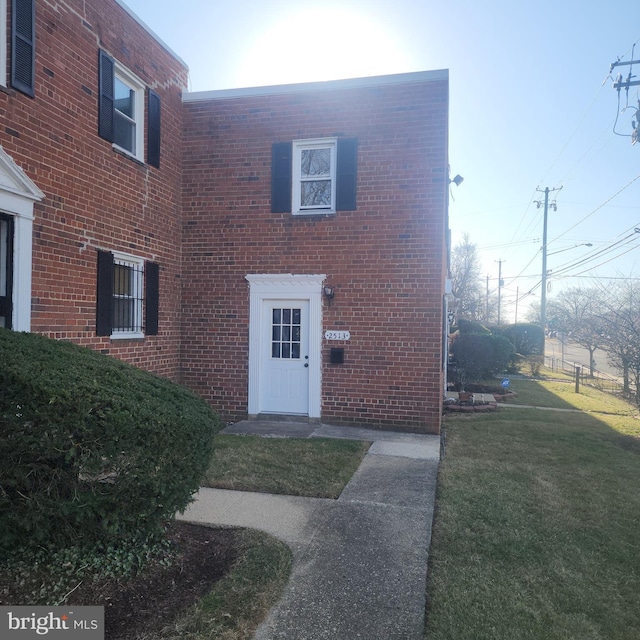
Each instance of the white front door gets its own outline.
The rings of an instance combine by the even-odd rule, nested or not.
[[[308,415],[309,411],[309,300],[263,300],[261,336],[261,412],[281,414],[295,414]]]
[[[321,413],[322,286],[326,276],[321,274],[250,274],[246,276],[250,288],[249,337],[248,416],[254,417],[262,413],[304,415],[311,419],[320,419]]]

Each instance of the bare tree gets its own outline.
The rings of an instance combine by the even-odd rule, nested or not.
[[[480,263],[476,245],[470,241],[469,234],[464,232],[462,242],[455,247],[452,252],[451,268],[452,292],[455,302],[455,310],[458,317],[474,320],[485,320],[485,301],[483,296],[482,281],[480,271]]]
[[[572,341],[589,351],[590,374],[593,378],[595,366],[594,354],[597,349],[603,346],[604,340],[603,302],[600,291],[595,288],[586,288],[576,287],[561,292],[547,308],[547,315],[550,326],[561,332]]]
[[[630,388],[630,378],[632,378],[635,389],[636,400],[640,405],[640,284],[636,281],[630,279],[620,281],[608,287],[602,293],[602,323],[604,342],[603,347],[607,353],[610,363],[622,373],[623,377],[624,390],[628,392]]]

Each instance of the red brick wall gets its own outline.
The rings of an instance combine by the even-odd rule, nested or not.
[[[433,81],[314,92],[194,101],[185,103],[183,297],[183,380],[231,419],[247,413],[249,295],[245,275],[252,273],[325,273],[336,294],[330,306],[323,301],[323,329],[349,329],[352,339],[345,343],[323,342],[322,389],[322,420],[437,432],[440,424],[442,389],[442,298],[445,274],[445,234],[448,90],[446,77],[435,74]],[[270,213],[271,147],[273,142],[334,136],[358,138],[358,190],[356,211],[343,211],[331,216],[296,216]],[[329,365],[330,346],[345,346],[345,364]]]
[[[33,245],[32,331],[75,342],[101,350],[176,380],[179,372],[180,214],[182,90],[186,85],[187,70],[115,2],[101,0],[36,2],[36,79],[34,100],[10,89],[0,92],[0,144],[45,194],[45,200],[35,206]],[[160,335],[134,341],[113,341],[95,336],[96,278],[96,248],[122,251],[160,263]],[[114,151],[110,143],[98,137],[98,49],[103,48],[162,97],[161,169],[157,170]]]
[[[441,335],[447,164],[447,80],[437,73],[428,81],[354,88],[180,103],[187,74],[185,67],[117,4],[103,0],[36,2],[36,95],[33,99],[11,89],[0,91],[0,144],[46,195],[35,207],[33,242],[32,330],[104,351],[160,374],[183,381],[204,396],[227,418],[243,417],[247,411],[249,297],[247,273],[324,273],[337,293],[330,307],[324,300],[323,329],[349,329],[349,343],[323,343],[322,388],[322,419],[329,421],[437,432],[440,423],[442,379]],[[358,209],[329,216],[295,216],[270,213],[271,143],[319,136],[358,138]],[[160,335],[128,342],[95,336],[96,249],[123,251],[160,264]],[[114,151],[110,143],[98,137],[98,51],[101,47],[158,93],[162,100],[161,169],[153,168]],[[345,346],[345,364],[330,365],[328,356],[330,346]]]

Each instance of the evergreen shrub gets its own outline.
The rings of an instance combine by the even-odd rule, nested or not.
[[[203,400],[176,384],[118,360],[83,347],[33,334],[0,330],[0,555],[6,555],[14,547],[53,548],[110,543],[117,540],[152,539],[161,532],[163,524],[188,505],[209,464],[215,434],[222,426],[220,420]]]
[[[503,336],[487,334],[471,334],[461,333],[452,339],[451,350],[451,365],[449,369],[450,380],[458,390],[463,390],[467,382],[487,379],[498,373],[505,371],[514,355],[514,348],[511,342]]]

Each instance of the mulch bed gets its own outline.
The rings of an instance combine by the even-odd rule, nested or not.
[[[65,604],[105,606],[105,636],[107,640],[133,640],[139,632],[153,634],[174,620],[186,609],[211,590],[214,584],[228,574],[238,555],[238,530],[226,528],[219,529],[176,522],[171,525],[168,536],[178,550],[177,560],[169,568],[155,562],[134,578],[124,582],[114,580],[80,585]],[[0,586],[11,604],[11,585],[3,584],[0,577]]]

